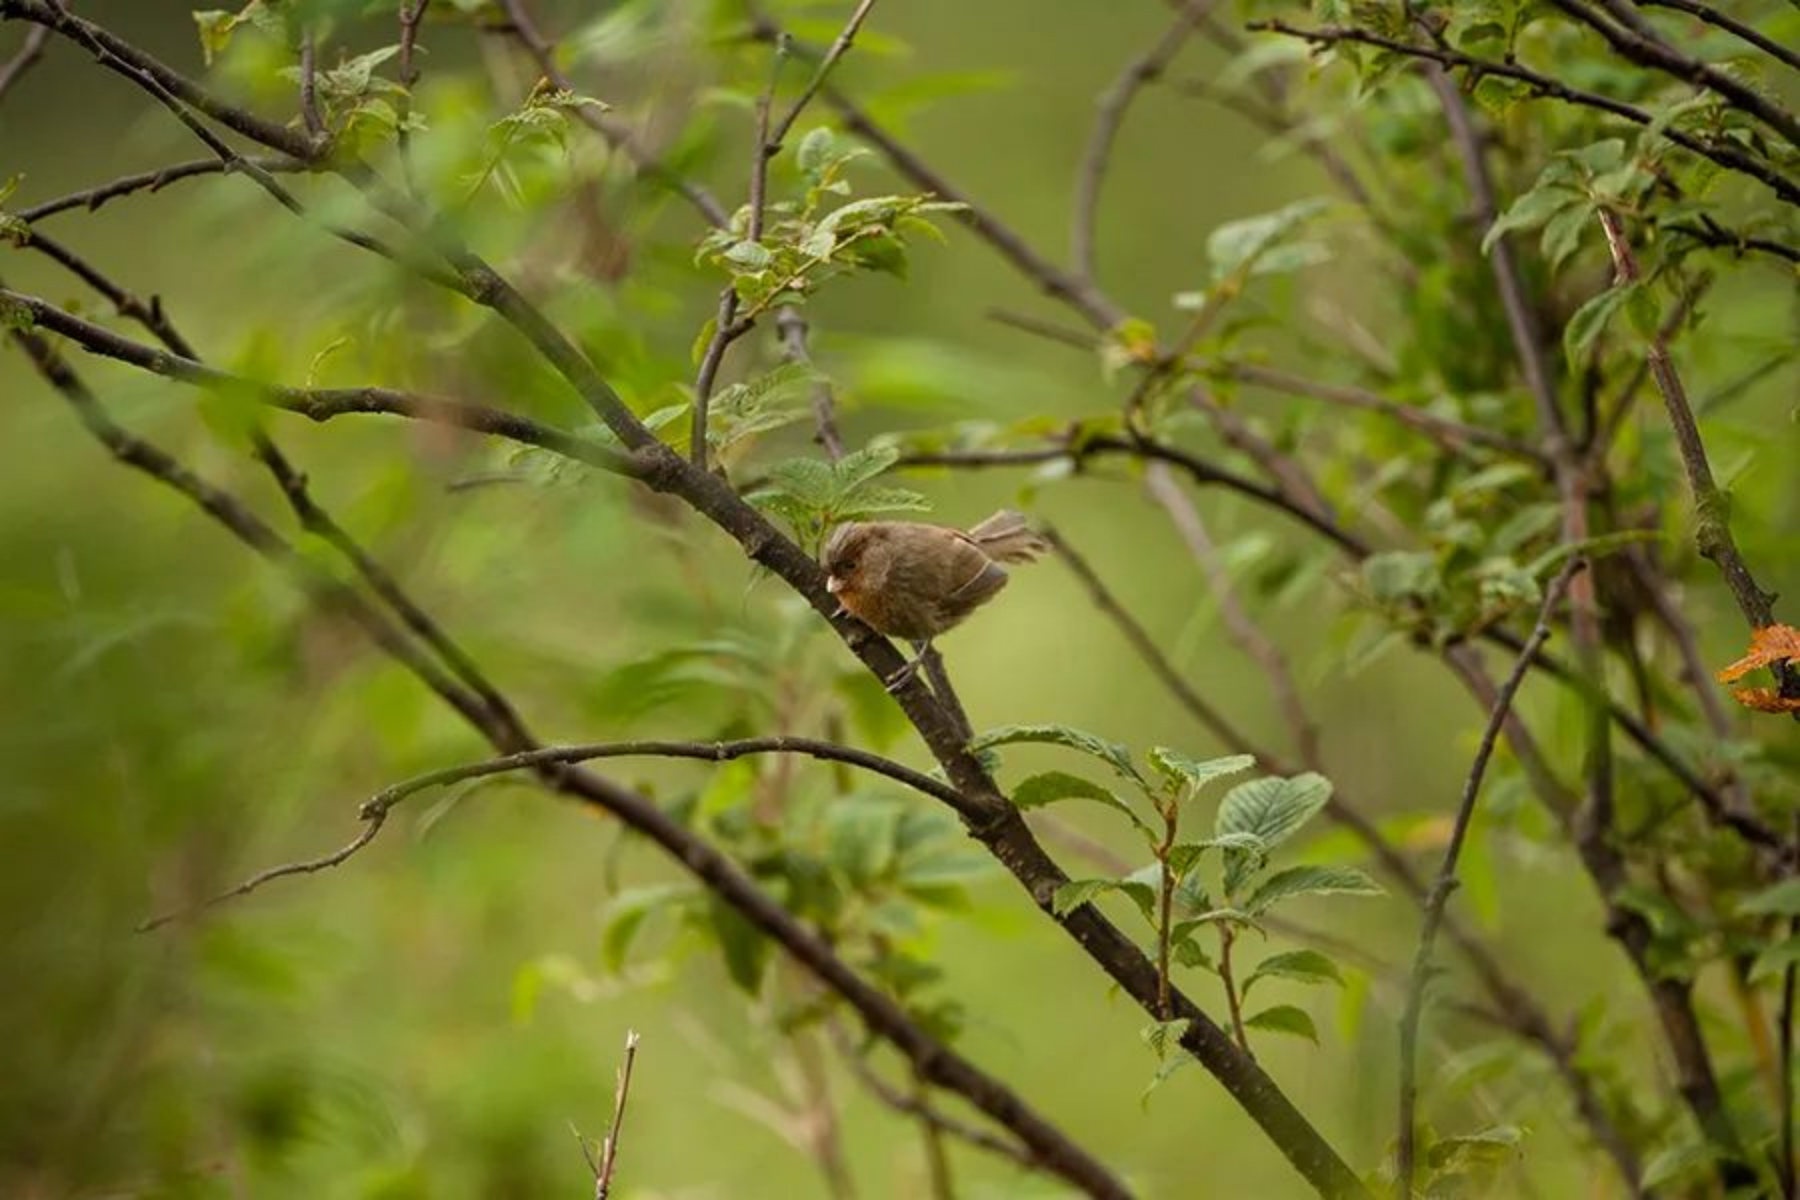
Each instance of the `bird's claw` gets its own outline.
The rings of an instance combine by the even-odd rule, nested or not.
[[[921,667],[922,659],[913,659],[887,677],[884,682],[886,690],[891,694],[896,694],[910,682],[914,679]]]

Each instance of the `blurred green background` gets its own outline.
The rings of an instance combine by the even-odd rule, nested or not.
[[[131,931],[147,914],[202,898],[267,864],[320,853],[351,838],[362,798],[409,773],[484,756],[479,740],[347,627],[310,611],[289,585],[179,497],[110,462],[9,346],[0,377],[0,1192],[12,1196],[537,1196],[586,1194],[587,1172],[568,1127],[602,1133],[625,1030],[642,1034],[617,1194],[648,1197],[824,1195],[788,1045],[694,936],[653,924],[619,972],[600,950],[613,896],[679,875],[607,821],[518,785],[418,801],[358,860],[148,936]],[[480,484],[517,467],[491,446],[373,419],[310,428],[295,417],[272,425],[329,505],[467,646],[549,740],[710,736],[751,702],[677,687],[653,705],[616,672],[711,630],[767,645],[799,627],[801,651],[769,668],[791,685],[852,660],[717,533],[604,479]],[[960,1045],[1152,1197],[1304,1195],[1302,1183],[1215,1083],[1191,1070],[1139,1103],[1157,1063],[1137,1037],[1144,1018],[998,874],[934,927],[935,954],[969,1019]],[[926,73],[984,71],[995,84],[912,116],[907,136],[946,175],[1058,258],[1095,95],[1165,27],[1159,5],[1037,0],[879,4],[845,86],[877,94]],[[1043,311],[1031,289],[961,229],[918,249],[910,280],[855,279],[814,308],[816,354],[841,387],[849,441],[917,426],[1103,411],[1122,393],[1090,358],[996,324],[992,307]],[[335,305],[377,310],[394,281],[346,247],[292,224],[245,179],[211,179],[59,218],[53,231],[141,293],[157,293],[204,354],[299,380],[336,338]],[[1311,165],[1267,154],[1264,135],[1216,106],[1153,87],[1132,111],[1106,189],[1099,251],[1105,285],[1130,310],[1171,323],[1170,296],[1200,281],[1209,229],[1325,189]],[[1481,718],[1430,659],[1397,651],[1354,673],[1323,576],[1256,606],[1299,669],[1339,784],[1391,816],[1417,849],[1437,846]],[[943,645],[976,727],[1048,720],[1201,755],[1221,750],[1160,689],[1063,567],[1021,572],[1001,602]],[[1286,746],[1265,685],[1220,630],[1201,578],[1162,515],[1123,474],[1074,483],[1002,473],[921,478],[940,520],[964,524],[1020,499],[1084,549],[1201,691],[1273,744]],[[165,114],[64,43],[56,45],[0,108],[0,173],[23,176],[13,207],[201,152]],[[1475,854],[1461,904],[1558,1013],[1642,1004],[1570,859],[1499,824]],[[1288,989],[1317,1017],[1324,1044],[1263,1038],[1263,1062],[1354,1163],[1373,1166],[1391,1139],[1397,989],[1390,975],[1357,973],[1348,991]],[[517,366],[518,348],[489,327],[414,299],[383,331],[323,360],[324,378],[436,385],[578,423],[575,402]],[[606,231],[631,243],[633,283],[588,297],[636,340],[644,376],[685,357],[717,288],[685,262],[699,224],[670,201],[615,188],[597,199]],[[1428,1097],[1444,1128],[1522,1124],[1529,1156],[1504,1195],[1606,1195],[1555,1091],[1530,1069],[1494,1081],[1479,1034]],[[76,363],[114,410],[286,524],[277,494],[242,456],[195,418],[195,393],[79,357]],[[923,1195],[920,1138],[834,1062],[826,1077],[857,1195]],[[719,69],[704,48],[667,34],[581,77],[594,95],[672,114]],[[85,0],[80,11],[191,72],[203,69],[188,10],[165,0]],[[467,77],[529,78],[466,29],[428,28],[424,108],[466,105]],[[1298,913],[1387,964],[1409,953],[1415,916],[1391,898]],[[1379,334],[1387,283],[1349,263],[1308,276],[1308,300],[1359,314]],[[492,251],[540,262],[572,251],[565,209],[497,225]],[[1791,331],[1791,285],[1752,279],[1727,315],[1747,341]],[[953,1159],[965,1196],[1055,1194],[1052,1185],[959,1147]],[[1767,536],[1798,524],[1792,474],[1744,479],[1740,511]],[[1725,456],[1761,438],[1794,386],[1792,371],[1768,381],[1717,433]],[[745,113],[723,104],[704,169],[728,198],[739,195]],[[35,255],[6,255],[7,285],[103,311]],[[609,764],[613,774],[671,798],[707,782],[700,765]],[[1221,541],[1294,531],[1214,494],[1200,497]],[[1714,662],[1733,658],[1742,639],[1711,584],[1696,598]],[[1573,737],[1574,711],[1541,687],[1523,703],[1554,747]],[[538,5],[551,30],[593,24],[591,4]],[[1223,56],[1195,45],[1175,74],[1206,75]],[[1350,845],[1328,834],[1298,853],[1344,860]],[[1070,821],[1125,851],[1102,812]],[[1048,751],[1008,757],[1009,773],[1060,761]],[[1518,787],[1498,779],[1496,811],[1518,808]],[[845,5],[809,5],[801,15],[835,24]],[[771,330],[739,353],[774,362]],[[905,737],[892,753],[930,765]]]

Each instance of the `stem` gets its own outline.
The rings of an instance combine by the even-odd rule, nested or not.
[[[1222,921],[1219,926],[1221,941],[1220,974],[1224,985],[1232,1028],[1238,1045],[1245,1055],[1253,1057],[1241,1013],[1241,998],[1235,983],[1232,965],[1232,953],[1236,935],[1229,922]]]
[[[1161,868],[1159,876],[1158,965],[1158,1010],[1160,1019],[1166,1022],[1173,1019],[1170,991],[1170,970],[1172,915],[1175,880],[1169,865],[1169,857],[1177,837],[1179,811],[1177,798],[1171,797],[1159,809],[1165,826],[1163,837],[1155,853]]]
[[[1524,680],[1537,653],[1551,633],[1550,620],[1582,559],[1573,556],[1547,590],[1534,628],[1495,700],[1462,792],[1451,837],[1434,884],[1427,897],[1400,1032],[1399,1123],[1397,1161],[1398,1195],[1404,1200],[1412,1196],[1415,1152],[1416,1044],[1434,943],[1450,896],[1457,885],[1457,863],[1473,817],[1483,778],[1516,694]]]

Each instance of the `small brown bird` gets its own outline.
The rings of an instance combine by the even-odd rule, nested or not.
[[[821,558],[829,577],[827,587],[845,609],[882,634],[911,642],[918,656],[887,681],[890,691],[904,685],[918,670],[934,638],[951,629],[1005,587],[1009,573],[999,564],[1034,562],[1049,546],[1018,511],[1002,510],[967,531],[924,523],[893,521],[847,523],[834,529],[825,541]]]

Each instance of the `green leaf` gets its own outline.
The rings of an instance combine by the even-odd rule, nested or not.
[[[1344,981],[1336,963],[1326,955],[1309,949],[1276,954],[1262,961],[1244,983],[1243,990],[1245,996],[1259,978],[1280,978],[1310,985],[1333,983],[1341,986]]]
[[[1768,947],[1761,951],[1750,969],[1749,980],[1753,983],[1781,975],[1788,967],[1800,964],[1800,935],[1795,935]]]
[[[759,991],[763,972],[769,957],[770,941],[733,908],[716,897],[710,897],[707,906],[709,923],[718,940],[727,971],[732,981],[747,993],[754,995]]]
[[[1170,1021],[1152,1023],[1140,1029],[1140,1037],[1153,1051],[1160,1058],[1165,1058],[1172,1049],[1178,1049],[1180,1040],[1185,1034],[1191,1022],[1187,1017]]]
[[[1591,298],[1570,317],[1564,328],[1563,347],[1567,359],[1571,366],[1577,366],[1582,355],[1601,333],[1621,306],[1627,303],[1640,285],[1636,283],[1603,291]]]
[[[1315,1024],[1307,1012],[1293,1005],[1278,1005],[1264,1010],[1245,1020],[1245,1025],[1250,1028],[1302,1037],[1318,1045],[1319,1039]]]
[[[1206,241],[1207,255],[1212,264],[1214,282],[1220,282],[1240,273],[1248,274],[1258,259],[1296,229],[1326,209],[1327,202],[1318,198],[1311,198],[1288,205],[1273,212],[1224,224],[1214,229]]]
[[[1152,766],[1174,786],[1184,785],[1196,791],[1212,780],[1251,769],[1257,762],[1253,755],[1241,754],[1199,761],[1165,747],[1157,746],[1149,751],[1147,757]]]
[[[607,969],[614,974],[621,970],[638,935],[647,919],[658,910],[689,900],[694,894],[691,888],[665,885],[630,889],[619,893],[608,906],[601,939],[601,958]]]
[[[1494,244],[1507,233],[1516,230],[1532,229],[1544,224],[1571,206],[1585,203],[1582,194],[1574,188],[1560,183],[1550,182],[1540,184],[1519,197],[1492,224],[1483,239],[1481,246],[1483,254],[1490,253]]]
[[[1102,894],[1119,889],[1119,881],[1106,879],[1087,879],[1083,880],[1072,880],[1058,887],[1052,899],[1052,911],[1057,916],[1062,916],[1083,905],[1091,903]]]
[[[1078,751],[1105,762],[1121,775],[1141,784],[1146,783],[1132,761],[1129,751],[1123,745],[1067,726],[1054,724],[1023,724],[1000,727],[983,734],[971,741],[968,747],[972,753],[1002,745],[1021,743],[1053,744]]]
[[[1427,1164],[1433,1172],[1465,1171],[1470,1168],[1493,1165],[1517,1154],[1524,1133],[1517,1126],[1496,1126],[1476,1133],[1441,1138],[1432,1145],[1426,1157]]]
[[[1289,868],[1270,876],[1256,891],[1245,906],[1251,914],[1261,914],[1276,904],[1299,896],[1337,894],[1358,895],[1381,895],[1385,892],[1364,872],[1357,868],[1307,865]]]
[[[1096,801],[1123,813],[1137,825],[1143,828],[1143,823],[1132,809],[1108,789],[1087,779],[1061,771],[1050,771],[1030,776],[1019,783],[1012,792],[1012,801],[1023,810],[1029,810],[1067,799],[1084,799]]]
[[[732,244],[721,256],[726,261],[746,271],[755,272],[763,270],[770,264],[773,256],[769,249],[759,242],[750,240],[743,240]]]
[[[1749,915],[1769,915],[1800,916],[1800,877],[1784,880],[1741,900],[1738,905],[1739,913]]]
[[[1164,1059],[1149,1083],[1139,1095],[1140,1107],[1147,1106],[1151,1094],[1155,1091],[1178,1071],[1196,1061],[1193,1057],[1185,1052],[1179,1052]]]
[[[1258,837],[1266,848],[1272,849],[1290,836],[1322,809],[1332,795],[1332,784],[1316,773],[1307,773],[1290,778],[1269,777],[1250,781],[1233,788],[1222,801],[1216,820],[1215,834],[1251,833]]]

